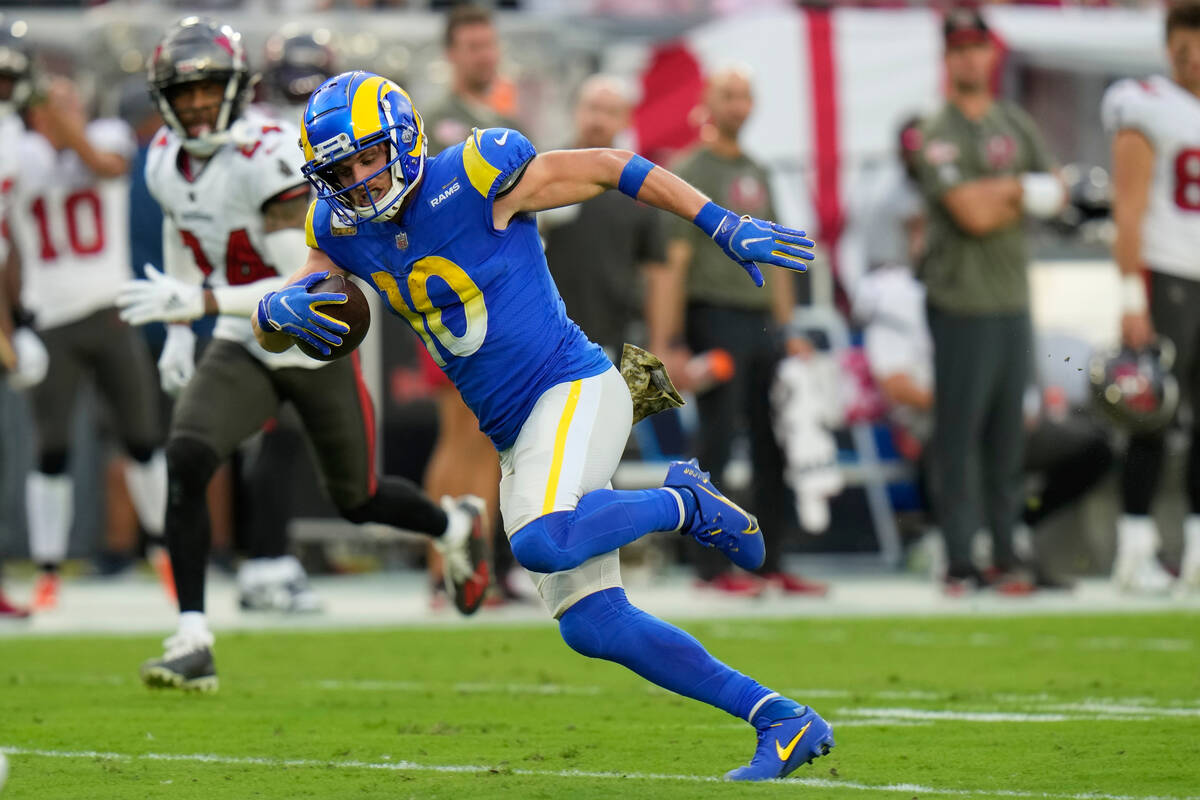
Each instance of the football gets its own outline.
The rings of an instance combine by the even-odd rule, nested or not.
[[[347,297],[346,303],[338,305],[324,305],[318,307],[322,312],[343,322],[350,327],[350,332],[342,337],[343,341],[341,345],[331,346],[331,354],[325,355],[305,342],[297,342],[297,346],[309,357],[323,361],[331,361],[347,355],[357,348],[364,338],[370,327],[370,311],[366,297],[354,281],[341,275],[332,275],[309,288],[309,294],[324,293],[344,293]]]

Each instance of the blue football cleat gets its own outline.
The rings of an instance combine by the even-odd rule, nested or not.
[[[701,470],[696,459],[688,461],[678,461],[670,463],[664,486],[680,490],[688,490],[695,498],[698,511],[683,526],[681,533],[691,536],[705,546],[716,547],[737,566],[747,570],[759,569],[765,558],[765,543],[756,518],[728,499],[712,484],[709,474]]]
[[[756,750],[749,764],[726,773],[725,780],[734,781],[760,781],[785,777],[801,765],[827,754],[834,745],[832,726],[809,707],[798,706],[799,715],[770,721],[764,720],[763,727],[758,727],[758,738]]]

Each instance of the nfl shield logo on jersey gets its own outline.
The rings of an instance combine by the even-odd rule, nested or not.
[[[408,238],[406,232],[401,232],[395,236],[396,245],[398,249],[405,250],[408,246]]]

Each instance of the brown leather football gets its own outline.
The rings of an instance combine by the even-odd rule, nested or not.
[[[341,275],[332,275],[309,288],[308,293],[313,294],[329,292],[346,294],[346,303],[321,305],[316,307],[323,313],[342,321],[350,327],[350,332],[342,336],[343,341],[341,345],[331,347],[331,355],[325,356],[306,342],[297,342],[297,346],[309,357],[323,361],[331,361],[347,355],[357,348],[366,336],[370,326],[370,311],[366,297],[353,280]]]

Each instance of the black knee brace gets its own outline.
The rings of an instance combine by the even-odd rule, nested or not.
[[[147,464],[152,458],[159,445],[153,444],[135,444],[126,442],[125,449],[130,458],[140,464]]]
[[[166,456],[169,486],[168,505],[179,501],[181,494],[189,492],[204,493],[219,463],[219,458],[216,452],[208,445],[195,439],[180,437],[169,440],[166,449]]]
[[[40,453],[38,463],[38,471],[44,475],[53,476],[60,475],[66,472],[68,457],[68,452],[65,450],[57,450]]]

